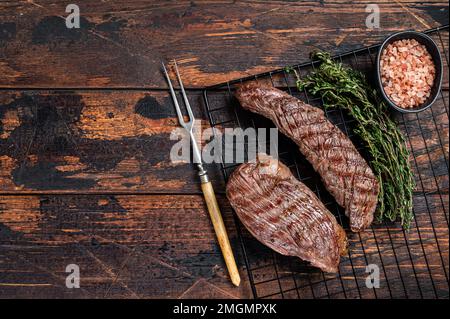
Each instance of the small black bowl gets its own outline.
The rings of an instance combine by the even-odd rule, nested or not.
[[[443,73],[443,67],[442,58],[436,43],[426,34],[414,31],[404,31],[392,35],[385,39],[378,52],[376,64],[377,81],[383,96],[389,105],[399,112],[406,113],[413,113],[422,111],[428,108],[436,101],[441,89]],[[396,105],[386,94],[381,80],[380,63],[381,56],[383,51],[387,45],[398,40],[402,40],[405,39],[414,39],[426,47],[432,58],[435,66],[436,72],[434,83],[431,89],[431,93],[427,100],[421,105],[417,107],[408,109],[402,108]]]

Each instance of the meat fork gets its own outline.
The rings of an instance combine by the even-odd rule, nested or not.
[[[201,183],[201,187],[219,244],[229,273],[232,282],[235,286],[239,286],[240,282],[240,277],[233,253],[222,217],[211,182],[208,177],[207,173],[202,164],[201,155],[198,145],[193,132],[195,119],[182,83],[176,62],[174,61],[175,70],[189,118],[188,122],[184,121],[184,120],[178,101],[165,65],[162,63],[165,76],[168,83],[172,99],[175,106],[178,119],[180,124],[189,134],[193,151],[193,159],[197,166]]]

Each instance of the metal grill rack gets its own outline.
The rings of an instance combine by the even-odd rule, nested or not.
[[[449,298],[448,271],[449,267],[448,180],[448,122],[449,117],[448,102],[448,25],[426,31],[439,45],[444,62],[444,85],[437,102],[428,110],[414,114],[393,114],[407,141],[411,154],[411,161],[417,185],[414,195],[414,218],[409,232],[404,231],[398,222],[375,223],[370,229],[358,234],[348,232],[350,246],[348,256],[342,257],[339,274],[326,274],[298,259],[277,254],[254,239],[235,217],[244,259],[254,298]],[[286,91],[312,105],[320,107],[322,101],[296,89],[294,74],[279,69],[274,71],[232,81],[205,89],[203,96],[210,125],[216,129],[257,127],[273,127],[272,122],[243,110],[233,95],[235,85],[248,81],[263,81]],[[319,177],[300,153],[294,143],[280,134],[278,155],[282,162],[289,166],[296,177],[311,188],[344,227],[348,228],[344,212],[325,189]],[[335,59],[362,71],[371,79],[379,44],[338,55]],[[364,147],[352,132],[353,122],[342,110],[328,110],[326,113],[329,119],[346,133],[364,156]],[[366,267],[371,264],[379,270],[380,288],[368,288],[365,281],[369,274]],[[309,61],[292,66],[302,77],[317,66],[317,62]],[[222,162],[221,168],[225,181],[238,164],[226,164]]]

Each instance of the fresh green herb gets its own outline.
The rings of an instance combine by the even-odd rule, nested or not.
[[[386,105],[379,97],[376,91],[370,87],[363,74],[332,60],[330,54],[323,52],[313,53],[312,59],[320,61],[320,65],[309,75],[302,79],[297,75],[297,85],[300,90],[306,90],[313,95],[322,97],[325,108],[339,108],[347,111],[355,120],[357,125],[354,131],[364,142],[370,153],[370,165],[378,179],[380,186],[380,191],[378,199],[377,218],[380,222],[385,218],[393,221],[400,219],[404,228],[408,229],[413,218],[412,207],[412,193],[415,186],[414,178],[409,163],[409,152],[406,147],[404,137],[390,116]]]

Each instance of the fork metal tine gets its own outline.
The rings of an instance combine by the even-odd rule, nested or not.
[[[174,60],[174,64],[177,77],[182,93],[182,94],[189,117],[191,122],[194,122],[195,120],[192,110],[183,85],[180,74],[179,73],[177,64],[175,58]]]
[[[169,76],[166,68],[163,62],[162,61],[162,65],[166,79],[167,80],[172,99],[176,109],[177,115],[180,125],[184,127],[185,129],[189,130],[187,127],[188,123],[185,122],[180,108],[179,104],[177,100],[177,97],[174,90]]]

